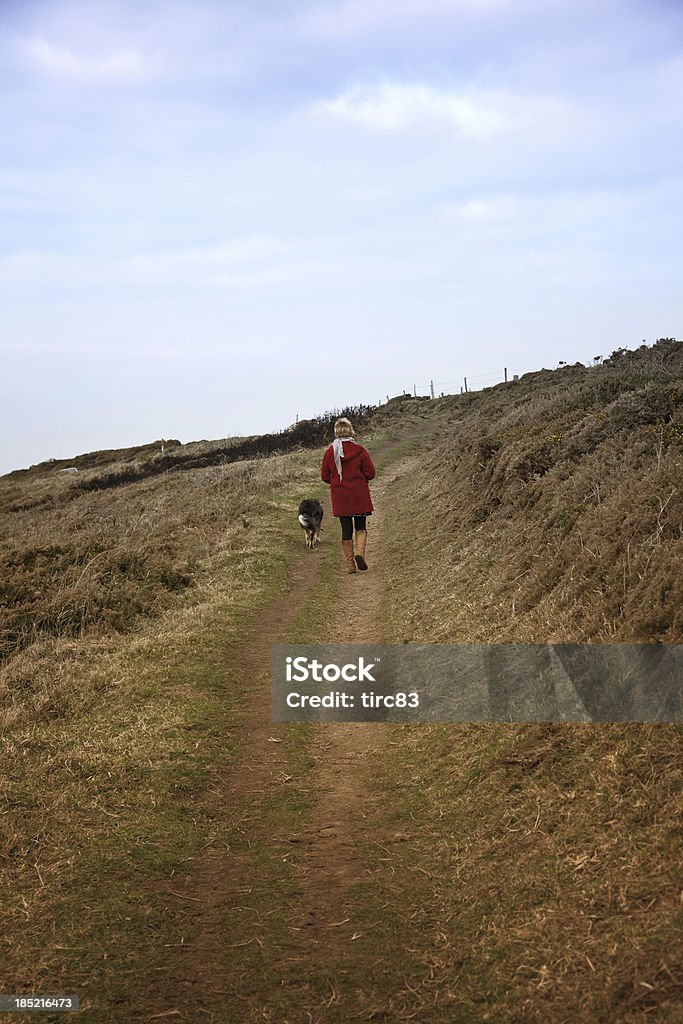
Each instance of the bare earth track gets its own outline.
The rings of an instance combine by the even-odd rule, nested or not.
[[[334,724],[304,727],[316,730],[313,745],[315,763],[309,797],[313,803],[312,819],[285,836],[273,836],[264,829],[260,808],[274,800],[293,782],[284,748],[288,726],[274,724],[270,718],[270,645],[282,641],[313,592],[322,566],[321,558],[304,550],[292,574],[288,593],[263,609],[237,657],[240,677],[256,681],[243,727],[241,756],[225,775],[213,779],[204,798],[212,814],[220,815],[225,808],[246,802],[249,809],[239,824],[244,839],[240,850],[209,848],[185,879],[175,881],[173,895],[201,918],[195,939],[178,953],[178,962],[160,972],[147,1019],[196,1020],[199,994],[225,998],[225,1011],[201,1010],[201,1019],[217,1021],[275,1020],[264,1003],[264,986],[249,976],[234,977],[233,925],[248,909],[253,880],[252,852],[269,846],[287,865],[289,852],[297,850],[293,882],[295,897],[284,907],[273,906],[272,914],[285,922],[289,934],[285,949],[272,948],[269,921],[254,919],[251,938],[238,944],[256,943],[270,959],[275,956],[280,983],[295,996],[303,1020],[316,1024],[327,1019],[309,989],[307,974],[312,965],[329,964],[330,975],[343,979],[345,959],[353,956],[356,931],[349,888],[364,872],[357,853],[358,834],[377,837],[371,822],[373,814],[372,766],[383,749],[384,730],[373,723]],[[334,551],[330,571],[342,573],[339,594],[326,636],[311,638],[328,642],[359,642],[380,640],[378,616],[382,592],[381,555],[383,526],[388,513],[384,497],[393,480],[407,469],[412,458],[404,458],[380,474],[372,490],[377,510],[369,521],[368,552],[369,572],[343,574],[340,551]],[[338,527],[327,502],[325,543],[339,549]],[[330,999],[339,999],[332,982]]]
[[[364,820],[372,817],[372,805],[378,798],[372,787],[372,765],[381,753],[385,737],[382,726],[374,723],[329,724],[320,728],[316,744],[316,809],[313,825],[301,837],[307,848],[300,874],[299,910],[292,928],[301,934],[302,954],[309,959],[318,955],[333,956],[342,974],[344,956],[352,947],[356,931],[353,916],[353,902],[347,899],[347,890],[361,875],[356,848],[358,833],[365,829]],[[367,558],[371,568],[366,572],[343,576],[338,606],[327,642],[376,642],[380,637],[379,610],[382,593],[381,554],[383,524],[387,520],[383,498],[392,481],[407,468],[408,459],[390,467],[374,489],[378,507],[370,522]]]

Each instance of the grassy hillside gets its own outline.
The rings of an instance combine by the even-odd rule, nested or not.
[[[255,920],[276,956],[302,956],[284,922],[296,890],[292,869],[316,795],[315,759],[325,759],[324,732],[294,727],[283,733],[279,779],[259,795],[250,788],[262,750],[245,751],[256,682],[252,663],[243,661],[265,609],[291,590],[293,568],[318,564],[287,635],[315,641],[334,618],[339,587],[335,523],[315,557],[306,554],[294,511],[302,496],[323,494],[318,472],[324,423],[315,422],[281,455],[268,439],[252,460],[230,440],[172,448],[173,465],[159,470],[158,446],[82,457],[79,475],[59,474],[51,464],[0,478],[0,907],[0,956],[8,979],[4,991],[80,991],[90,1000],[83,1021],[143,1021],[150,978],[172,977],[190,939],[202,941],[209,907],[178,892],[178,882],[211,848],[228,850],[250,910],[232,927],[226,972],[247,980],[251,1000],[233,1017],[220,1017],[220,994],[205,993],[202,1015],[232,1021],[297,1019],[304,987],[317,1023],[354,1019],[494,1022],[675,1021],[678,979],[674,943],[680,912],[680,727],[672,726],[489,725],[389,727],[384,755],[372,763],[374,800],[358,818],[356,844],[365,868],[350,891],[359,934],[345,951],[339,998],[335,963],[301,966],[303,989],[288,993],[253,937]],[[382,559],[371,570],[382,579],[381,640],[395,641],[681,641],[683,345],[665,340],[653,348],[616,354],[602,366],[543,371],[486,391],[431,401],[397,398],[366,418],[362,439],[388,468],[404,454],[420,452],[414,468],[386,487]],[[247,756],[244,790],[226,799],[219,785]],[[217,941],[225,943],[225,928],[216,920]]]
[[[404,482],[397,495],[405,512],[406,529],[396,529],[390,563],[401,582],[399,599],[388,610],[391,632],[400,640],[507,642],[511,641],[680,641],[682,632],[683,578],[681,556],[683,501],[680,484],[683,459],[683,343],[664,341],[652,348],[615,354],[599,368],[570,367],[528,375],[520,381],[435,403],[444,419],[441,443],[426,452],[419,477]]]
[[[85,1000],[84,1022],[147,1020],[150,1013],[140,1009],[152,984],[150,957],[157,963],[187,936],[189,904],[173,894],[175,877],[211,843],[222,844],[238,832],[246,806],[234,800],[217,817],[206,801],[216,776],[229,770],[244,742],[244,718],[253,680],[239,673],[238,659],[260,610],[288,586],[288,571],[304,548],[293,511],[301,496],[318,488],[318,456],[302,453],[160,477],[59,503],[63,478],[49,481],[56,509],[4,513],[22,528],[5,537],[5,564],[15,571],[2,584],[25,587],[37,610],[35,630],[28,623],[0,668],[0,952],[4,992],[79,991]]]
[[[181,445],[176,441],[158,442],[133,448],[91,453],[68,460],[48,462],[0,477],[0,663],[22,650],[57,640],[80,638],[97,630],[103,634],[128,631],[143,617],[157,615],[174,605],[174,594],[201,585],[218,549],[236,552],[248,545],[251,520],[263,511],[263,494],[274,494],[291,476],[293,463],[282,454],[316,448],[331,438],[334,413],[328,413],[276,434]],[[370,410],[359,407],[343,411],[362,423]]]
[[[384,828],[401,842],[382,841],[391,852],[391,872],[376,870],[367,898],[367,919],[383,921],[372,942],[408,948],[428,970],[397,968],[388,979],[386,993],[399,1020],[403,1013],[428,1021],[574,1022],[678,1021],[682,988],[676,937],[680,935],[681,795],[680,725],[496,725],[398,727],[380,783],[387,795]],[[683,474],[683,344],[664,342],[651,349],[614,355],[604,366],[542,373],[477,394],[448,399],[440,444],[424,453],[418,474],[394,485],[397,527],[388,541],[384,611],[386,637],[399,641],[480,642],[683,641]],[[398,894],[396,877],[412,879]]]

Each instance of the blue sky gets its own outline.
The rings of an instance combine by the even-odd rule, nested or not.
[[[515,372],[579,360],[682,332],[683,3],[664,0],[262,0],[258,2],[0,2],[0,402],[3,417],[0,473],[48,458],[174,436],[184,441],[279,429],[296,419],[348,403],[371,402],[412,387],[457,391],[464,375],[481,384],[498,380],[505,365]]]

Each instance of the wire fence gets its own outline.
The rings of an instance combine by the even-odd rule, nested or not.
[[[540,372],[538,367],[504,367],[501,371],[464,376],[460,378],[446,381],[437,381],[431,380],[426,383],[413,384],[411,390],[404,390],[403,395],[412,395],[416,397],[440,397],[446,395],[468,392],[479,391],[497,384],[513,381],[528,373]],[[602,364],[604,358],[598,354],[586,365],[596,367]],[[566,361],[560,360],[556,368],[559,369],[568,365]],[[386,396],[387,402],[390,397],[399,397],[401,396]]]
[[[535,372],[534,368],[515,368],[507,367],[498,372],[492,372],[463,377],[446,381],[431,380],[425,383],[415,384],[408,390],[403,390],[403,395],[411,395],[415,397],[440,397],[445,395],[476,391],[501,383],[509,382],[519,378],[526,373]],[[380,399],[379,405],[393,397],[400,397],[400,395],[387,395],[385,399]]]

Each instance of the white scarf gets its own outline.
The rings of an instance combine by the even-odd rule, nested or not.
[[[335,464],[340,480],[342,479],[342,465],[341,461],[344,457],[343,450],[343,441],[354,441],[354,437],[346,437],[344,438],[335,438],[333,442],[333,453]]]

